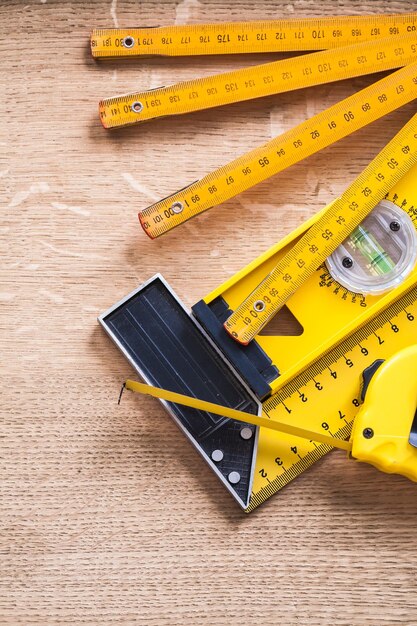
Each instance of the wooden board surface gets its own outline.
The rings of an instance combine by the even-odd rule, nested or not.
[[[257,63],[259,56],[94,63],[89,54],[89,31],[94,27],[158,24],[414,10],[414,1],[248,1],[228,2],[185,0],[180,2],[9,0],[0,5],[0,40],[2,111],[0,119],[1,257],[1,503],[0,624],[55,624],[238,625],[413,625],[417,623],[416,541],[417,491],[413,484],[346,461],[344,453],[334,453],[251,515],[245,516],[154,399],[126,394],[119,408],[116,402],[121,382],[133,372],[98,326],[96,316],[156,272],[161,272],[189,306],[336,196],[406,121],[416,106],[412,104],[157,241],[148,240],[138,226],[136,211],[373,81],[371,76],[109,133],[103,130],[97,117],[97,101],[103,97]],[[274,226],[262,230],[267,214]]]

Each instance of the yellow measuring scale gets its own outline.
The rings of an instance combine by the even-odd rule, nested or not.
[[[272,385],[272,396],[263,402],[263,414],[269,418],[344,439],[349,435],[353,420],[361,404],[361,383],[363,371],[377,359],[387,359],[400,349],[417,343],[417,270],[415,266],[416,243],[411,240],[414,269],[402,283],[382,295],[361,296],[344,287],[333,278],[325,266],[318,269],[289,299],[286,306],[302,327],[303,332],[297,336],[262,334],[256,336],[256,340],[283,374]],[[253,509],[300,474],[329,450],[329,446],[260,428],[258,448],[252,493],[248,510]],[[238,307],[246,293],[256,288],[263,278],[317,220],[318,216],[307,222],[262,256],[206,297],[204,301],[208,305],[221,296],[232,310]],[[417,213],[416,166],[389,192],[387,199],[405,212],[416,227]]]
[[[286,305],[304,330],[300,336],[283,336],[257,335],[256,340],[283,372],[273,385],[273,395],[263,403],[263,410],[271,418],[343,438],[348,435],[352,421],[360,404],[361,373],[376,359],[386,359],[400,349],[417,342],[417,273],[415,269],[401,285],[382,295],[359,296],[333,279],[326,268],[322,266],[294,294]],[[259,504],[303,471],[329,449],[311,442],[261,429],[250,509]],[[298,229],[279,244],[204,299],[208,304],[220,296],[226,300],[232,310],[238,307],[246,289],[253,290],[293,245],[318,220],[317,216]],[[417,195],[415,188],[416,170],[415,166],[390,192],[388,197],[415,221],[416,217]]]
[[[178,115],[194,111],[390,69],[400,69],[300,124],[282,135],[223,166],[194,183],[142,210],[139,214],[140,223],[150,238],[158,237],[193,217],[231,198],[414,99],[417,94],[417,64],[416,13],[405,15],[338,17],[333,18],[246,23],[178,26],[150,29],[94,31],[92,35],[92,52],[94,57],[199,54],[287,50],[321,50],[309,54],[163,87],[102,100],[99,105],[101,121],[106,128],[114,128],[170,115]]]

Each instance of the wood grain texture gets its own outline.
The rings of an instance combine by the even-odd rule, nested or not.
[[[413,484],[346,461],[343,453],[334,453],[255,512],[245,516],[155,401],[126,393],[120,408],[116,404],[120,383],[133,372],[96,323],[97,315],[159,270],[188,305],[193,303],[324,205],[347,185],[405,122],[416,108],[411,104],[155,242],[148,241],[137,224],[136,211],[373,81],[371,76],[108,133],[98,122],[97,103],[100,98],[260,62],[258,57],[144,60],[95,63],[89,56],[88,39],[92,27],[157,24],[414,10],[413,1],[291,0],[222,2],[190,0],[179,2],[9,0],[0,4],[0,46],[2,95],[0,177],[2,210],[0,283],[2,352],[0,624],[53,624],[240,625],[417,625],[416,541],[417,491]]]

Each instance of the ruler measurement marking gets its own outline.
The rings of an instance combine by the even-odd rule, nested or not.
[[[355,349],[359,343],[364,343],[369,340],[372,335],[391,320],[397,317],[405,308],[415,303],[417,296],[417,287],[412,287],[408,293],[389,305],[372,319],[364,322],[364,325],[359,328],[320,358],[286,384],[284,388],[279,390],[263,403],[264,410],[269,411],[269,406],[275,408],[280,404],[297,393],[299,389],[306,387],[311,381],[340,360]]]
[[[349,43],[353,40],[358,42],[377,37],[411,33],[416,27],[416,13],[404,14],[357,16],[342,16],[323,18],[310,18],[253,22],[245,22],[159,27],[155,28],[107,29],[95,29],[91,36],[91,49],[93,57],[98,58],[143,56],[158,55],[166,56],[224,54],[282,51],[313,50],[332,48]],[[124,37],[133,37],[134,45],[130,48],[123,46]]]
[[[320,444],[311,450],[308,454],[304,456],[302,461],[299,461],[290,468],[275,478],[264,488],[252,495],[251,500],[246,512],[250,512],[279,490],[286,486],[289,482],[297,477],[332,449],[328,446],[324,444]],[[349,424],[337,432],[337,438],[347,438],[351,425]]]

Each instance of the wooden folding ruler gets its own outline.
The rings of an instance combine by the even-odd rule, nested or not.
[[[297,57],[150,90],[102,100],[99,105],[101,121],[106,128],[114,128],[166,116],[181,114],[366,74],[403,67],[394,73],[309,119],[268,143],[245,154],[194,183],[140,211],[139,217],[142,227],[151,238],[157,237],[204,211],[225,201],[414,99],[417,93],[416,77],[417,49],[417,13],[404,15],[382,15],[245,23],[182,26],[148,29],[114,29],[94,31],[91,38],[92,53],[96,58],[156,55],[204,54],[301,50],[321,50]]]
[[[149,281],[99,317],[100,322],[131,363],[149,384],[345,439],[360,403],[361,373],[377,359],[385,359],[401,348],[417,342],[417,192],[413,183],[417,174],[417,116],[415,116],[380,153],[341,197],[192,308],[190,315],[160,275]],[[376,71],[375,60],[386,59],[388,64],[379,68],[404,67],[287,133],[140,213],[141,224],[153,238],[215,204],[247,188],[417,96],[415,15],[344,19],[338,27],[333,21],[315,28],[309,23],[264,25],[265,33],[284,32],[287,47],[291,33],[299,32],[302,24],[308,47],[320,31],[321,44],[314,47],[331,47],[337,45],[329,32],[340,32],[340,42],[346,44],[346,29],[356,29],[364,42],[336,50],[284,62],[299,63],[297,71],[309,77],[307,69],[326,67],[330,77],[336,64],[358,75],[358,65],[367,65],[368,71]],[[250,511],[306,469],[331,447],[250,425],[244,425],[203,411],[163,402],[180,427],[244,509]],[[295,336],[282,336],[274,327],[286,302],[287,310],[298,322],[299,334]],[[124,33],[118,44],[111,34],[107,48],[123,53],[141,45],[145,35]],[[173,112],[184,96],[196,87],[184,84],[167,89]],[[149,108],[137,93],[129,105],[127,124],[136,105],[136,115]],[[170,55],[183,51],[175,37],[187,36],[181,31],[168,35]],[[193,26],[203,43],[212,45],[211,27]],[[158,53],[158,28],[145,53]],[[258,70],[247,80],[257,83],[259,76],[274,75]],[[213,87],[203,82],[200,96]],[[298,74],[284,78],[295,85]],[[389,36],[371,43],[369,37]],[[93,36],[95,54],[101,48]],[[259,33],[259,25],[253,25],[252,33]],[[198,48],[186,47],[193,55]],[[217,90],[223,79],[216,77]]]

